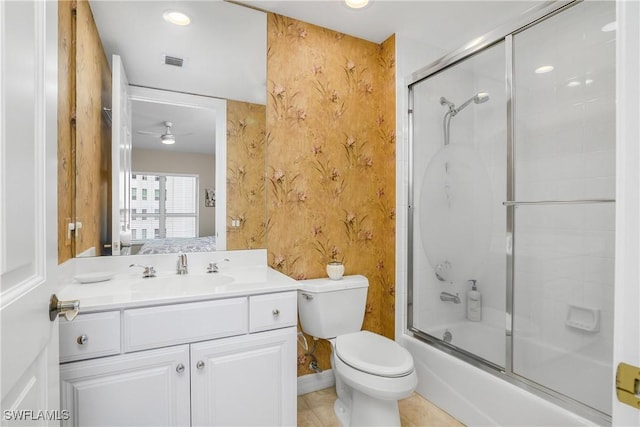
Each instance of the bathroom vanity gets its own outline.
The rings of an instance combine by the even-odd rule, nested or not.
[[[70,411],[69,425],[147,425],[151,426],[226,425],[296,425],[296,329],[297,317],[296,294],[297,282],[264,266],[233,265],[233,260],[218,273],[206,274],[204,266],[197,268],[198,272],[182,275],[159,268],[157,277],[143,279],[139,271],[127,271],[108,281],[82,284],[72,283],[63,290],[61,299],[80,299],[80,314],[72,321],[60,320],[60,375],[62,408]]]

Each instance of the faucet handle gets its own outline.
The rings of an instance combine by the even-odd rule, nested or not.
[[[132,264],[128,267],[140,267],[144,269],[143,272],[143,278],[151,278],[156,276],[156,272],[153,266],[150,265]]]
[[[213,261],[208,264],[206,272],[209,273],[218,273],[219,271],[218,263],[224,261],[230,261],[229,259],[225,258],[224,259]]]

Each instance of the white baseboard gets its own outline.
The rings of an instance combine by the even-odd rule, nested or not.
[[[335,385],[335,378],[331,369],[319,373],[309,374],[301,376],[297,378],[297,394],[301,395],[320,390],[331,387]]]

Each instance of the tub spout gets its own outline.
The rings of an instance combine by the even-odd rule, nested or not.
[[[447,292],[441,292],[440,297],[441,301],[450,302],[452,302],[456,304],[460,304],[461,301],[457,293],[455,295]]]

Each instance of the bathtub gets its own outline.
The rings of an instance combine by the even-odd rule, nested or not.
[[[611,424],[604,416],[596,422],[582,417],[509,382],[503,378],[488,372],[404,333],[397,341],[412,353],[418,377],[417,392],[468,426],[590,426]],[[504,331],[482,325],[472,325],[474,332],[469,332],[466,324],[449,324],[429,333],[440,338],[447,328],[453,336],[452,344],[461,345],[456,339],[470,338],[463,348],[474,353],[473,346],[477,345],[483,358],[494,361],[500,356],[497,352],[501,352],[504,361]],[[599,364],[601,371],[597,375],[611,375],[605,364]],[[562,370],[566,363],[576,363],[574,358],[558,364],[555,369]],[[479,337],[482,332],[490,332],[486,341]],[[590,363],[587,372],[592,373],[595,365]],[[548,362],[557,362],[561,359],[549,357]],[[499,345],[488,345],[490,341],[497,344],[500,337]],[[532,341],[522,345],[535,345]]]
[[[506,354],[505,345],[505,330],[483,322],[477,322],[466,321],[462,322],[449,324],[425,331],[436,338],[445,339],[445,334],[449,333],[451,344],[479,357],[502,367],[504,367]]]

